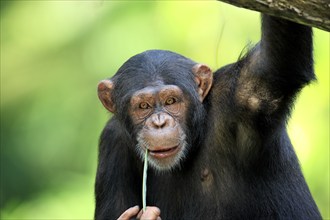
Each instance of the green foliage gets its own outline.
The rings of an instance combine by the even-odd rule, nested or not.
[[[96,86],[99,80],[109,77],[131,56],[148,49],[165,49],[175,51],[202,63],[207,63],[215,69],[236,60],[242,49],[250,42],[256,43],[260,34],[260,25],[258,13],[237,8],[218,2],[188,1],[126,1],[1,1],[1,177],[0,206],[2,219],[93,219],[94,204],[93,187],[97,161],[97,147],[99,135],[109,115],[98,100],[96,93]],[[303,90],[289,124],[289,132],[301,162],[305,176],[324,218],[329,218],[329,49],[329,34],[315,29],[315,51],[316,71],[319,81]]]

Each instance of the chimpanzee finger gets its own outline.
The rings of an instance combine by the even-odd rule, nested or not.
[[[139,220],[141,217],[143,213],[143,209],[141,209],[136,218],[137,219]]]
[[[142,213],[142,217],[141,215],[140,220],[159,220],[160,218],[160,212],[161,212],[159,208],[154,206],[152,207],[146,207],[146,211]]]
[[[126,210],[117,220],[128,220],[132,218],[137,215],[140,209],[139,210],[139,206],[136,206],[132,207]]]

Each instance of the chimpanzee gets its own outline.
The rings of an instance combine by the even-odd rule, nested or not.
[[[143,154],[148,148],[149,156],[149,165],[147,187],[147,204],[153,206],[141,218],[188,219],[322,219],[302,174],[297,157],[287,134],[286,125],[295,97],[304,86],[315,79],[312,54],[312,28],[266,15],[262,15],[262,40],[245,55],[236,62],[221,68],[213,73],[207,65],[197,63],[176,53],[160,50],[150,50],[134,56],[123,64],[113,78],[101,81],[98,86],[98,95],[105,108],[113,113],[113,117],[106,125],[100,138],[99,159],[95,188],[96,194],[95,219],[134,218],[139,211],[139,207],[129,208],[142,203]]]

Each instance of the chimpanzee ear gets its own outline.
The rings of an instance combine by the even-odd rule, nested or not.
[[[115,105],[111,97],[111,94],[114,88],[114,85],[112,81],[108,79],[104,80],[102,80],[98,85],[98,96],[102,103],[106,109],[113,113],[115,112]]]
[[[202,64],[196,64],[193,68],[192,70],[195,75],[195,80],[198,86],[198,93],[200,97],[200,100],[202,103],[204,99],[210,90],[212,86],[213,78],[213,73],[210,68],[206,65]]]

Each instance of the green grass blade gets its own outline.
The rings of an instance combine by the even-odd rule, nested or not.
[[[145,212],[146,208],[146,202],[147,180],[147,175],[148,159],[148,149],[146,149],[145,154],[144,160],[143,177],[142,195],[143,212]]]

